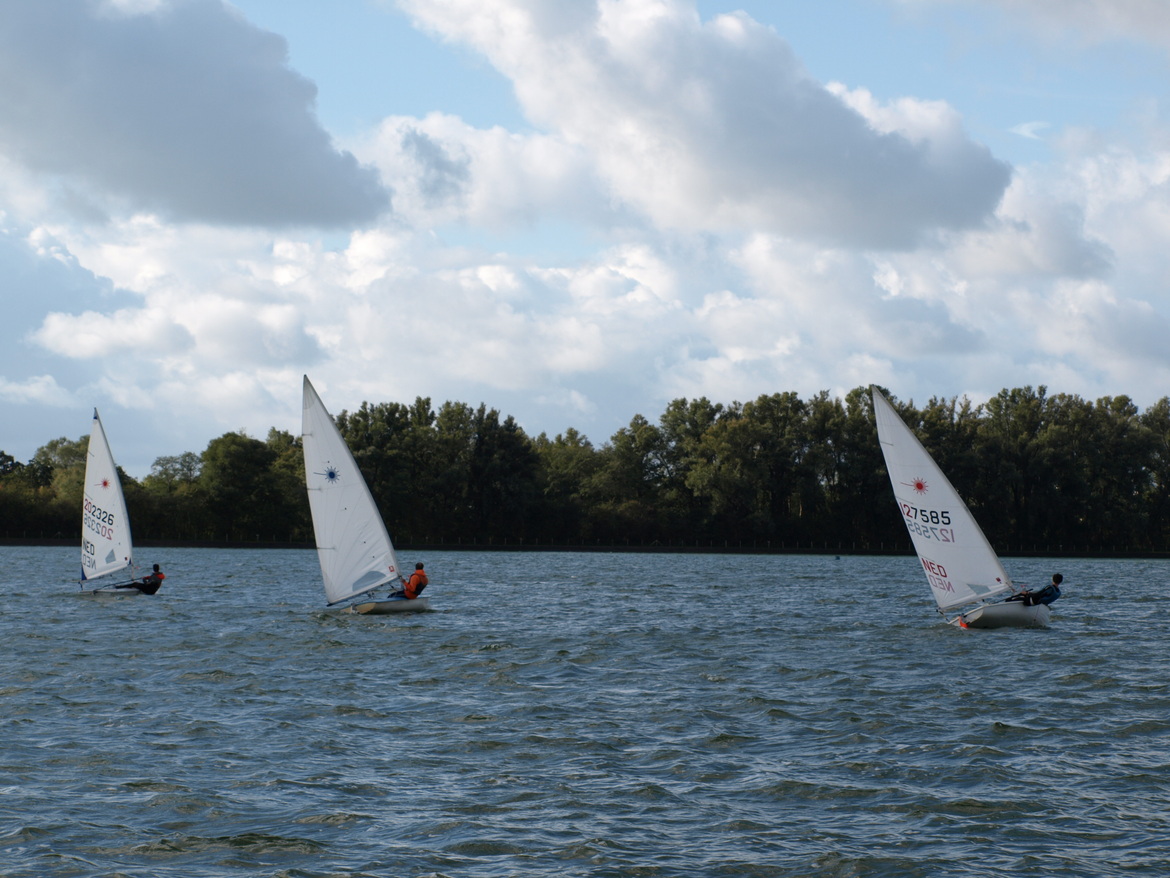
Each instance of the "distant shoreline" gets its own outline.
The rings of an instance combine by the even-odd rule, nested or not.
[[[488,543],[402,543],[395,546],[399,553],[440,551],[519,552],[544,553],[557,552],[578,553],[683,554],[715,555],[720,554],[768,555],[915,556],[912,546],[886,548],[833,546],[828,544],[799,546],[717,545],[712,542],[705,545],[675,545],[593,544],[577,543],[565,544],[495,541]],[[288,549],[314,550],[314,544],[306,542],[206,540],[142,540],[135,542],[135,548]],[[1000,557],[1054,557],[1116,559],[1170,559],[1170,552],[1093,551],[1035,547],[1029,549],[1005,550]],[[73,538],[0,537],[0,547],[11,546],[71,547],[80,545],[80,536]]]

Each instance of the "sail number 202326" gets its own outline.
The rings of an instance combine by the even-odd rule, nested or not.
[[[87,529],[107,539],[113,539],[114,533],[115,516],[113,512],[101,508],[92,503],[89,498],[85,498],[84,505],[84,522]]]
[[[951,525],[951,517],[949,511],[943,510],[930,510],[914,506],[901,501],[900,505],[907,528],[913,534],[942,542],[954,542],[954,529],[947,526]]]

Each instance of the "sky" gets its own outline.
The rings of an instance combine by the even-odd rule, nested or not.
[[[639,413],[655,422],[672,399],[704,397],[725,404],[783,391],[839,396],[873,382],[920,406],[936,395],[984,401],[1006,387],[1038,386],[1091,399],[1126,394],[1142,409],[1170,394],[1170,119],[1170,3],[1156,0],[283,0],[64,0],[0,5],[0,450],[26,462],[49,439],[87,435],[96,406],[121,467],[141,479],[158,457],[202,451],[211,439],[237,429],[262,439],[271,427],[299,434],[303,373],[335,414],[367,402],[457,401],[499,409],[533,436],[576,428],[599,446]]]

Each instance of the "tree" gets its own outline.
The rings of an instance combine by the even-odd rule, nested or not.
[[[143,481],[145,488],[165,494],[174,494],[181,486],[194,484],[198,480],[202,465],[201,456],[191,452],[185,452],[179,455],[157,457],[152,465],[151,472]]]
[[[1139,417],[1137,408],[1127,396],[1099,398],[1091,408],[1092,430],[1088,453],[1089,465],[1085,471],[1088,477],[1090,503],[1086,503],[1087,514],[1082,526],[1082,546],[1091,544],[1104,548],[1147,546],[1149,509],[1146,503],[1151,471],[1154,466],[1154,436]]]
[[[761,477],[758,517],[767,523],[767,531],[759,535],[771,540],[794,541],[800,536],[797,524],[803,513],[802,475],[809,453],[809,437],[807,427],[808,406],[793,392],[761,396],[744,406],[744,417],[758,437],[758,454]]]
[[[445,402],[436,413],[427,397],[410,404],[366,403],[336,421],[398,542],[498,540],[627,543],[763,543],[857,548],[906,545],[904,529],[893,505],[873,421],[869,389],[860,386],[837,399],[824,390],[805,401],[792,392],[763,395],[744,404],[680,399],[669,402],[657,425],[637,414],[600,449],[571,427],[551,440],[544,433],[532,441],[514,419],[484,405]],[[1106,396],[1092,403],[1078,397],[1025,387],[1003,390],[982,407],[964,399],[932,397],[921,409],[887,396],[953,482],[1000,551],[1043,548],[1165,551],[1170,544],[1170,397],[1141,412],[1127,396]],[[142,484],[120,473],[136,535],[157,539],[308,540],[311,535],[300,437],[272,428],[263,442],[234,432],[210,441],[205,452],[158,457]],[[75,535],[88,445],[84,438],[51,440],[25,465],[0,451],[0,534],[19,536]]]
[[[848,492],[850,485],[842,478],[845,459],[846,411],[840,400],[829,396],[828,391],[821,391],[808,401],[806,411],[806,454],[798,471],[798,488],[800,499],[800,536],[812,543],[825,542],[834,535],[834,518],[844,492]]]
[[[1139,416],[1146,440],[1146,466],[1143,475],[1144,490],[1142,506],[1147,512],[1147,529],[1145,544],[1152,548],[1164,550],[1170,543],[1170,397],[1164,396]]]
[[[661,483],[658,490],[661,520],[674,531],[686,531],[712,538],[712,512],[706,502],[712,498],[694,489],[707,481],[704,475],[695,475],[696,470],[709,474],[716,461],[712,457],[717,451],[706,438],[724,414],[724,407],[703,397],[692,401],[683,398],[672,400],[659,420],[661,451]]]
[[[702,516],[691,515],[691,520],[700,526],[709,538],[738,541],[771,536],[773,521],[764,499],[768,474],[762,451],[768,440],[760,422],[748,417],[736,402],[711,423],[688,456],[685,484],[697,504],[701,504]]]
[[[1045,421],[1047,402],[1047,387],[1004,389],[984,406],[985,414],[976,437],[978,455],[983,463],[976,491],[988,508],[995,509],[998,514],[983,518],[982,525],[992,543],[1003,550],[1015,545],[1018,550],[1044,544],[1039,504],[1045,485],[1054,482],[1050,462],[1041,455],[1039,436]]]
[[[440,408],[434,421],[433,462],[428,472],[429,478],[428,493],[423,495],[431,510],[433,533],[472,538],[477,536],[471,484],[473,451],[476,437],[475,411],[466,403],[446,402]]]
[[[83,484],[88,452],[89,435],[85,435],[76,440],[70,440],[64,437],[52,440],[39,448],[35,454],[33,460],[52,473],[53,502],[60,507],[61,513],[65,508],[80,509],[84,488]]]
[[[829,534],[845,547],[884,546],[896,545],[899,538],[904,538],[904,525],[891,502],[890,486],[877,436],[872,406],[872,397],[868,387],[857,387],[846,394],[839,442],[838,487],[833,496]]]
[[[0,479],[10,475],[15,471],[21,468],[23,465],[13,457],[0,449]]]
[[[199,482],[206,495],[209,517],[207,536],[214,538],[222,537],[234,540],[270,539],[288,534],[291,515],[272,470],[277,454],[271,446],[240,431],[226,434],[211,441],[202,455],[202,465]]]
[[[480,404],[474,419],[475,431],[470,463],[469,504],[475,514],[477,531],[492,538],[516,537],[522,539],[528,536],[529,513],[540,494],[537,484],[539,458],[531,441],[511,416],[499,421],[499,411]]]
[[[586,511],[585,488],[599,467],[598,454],[588,439],[572,427],[550,441],[543,432],[533,443],[540,461],[541,469],[539,482],[543,487],[543,502],[538,511],[542,525],[539,535],[544,539],[563,542],[569,542],[580,537]]]
[[[585,488],[591,508],[584,535],[613,542],[624,542],[630,539],[640,542],[673,539],[676,535],[663,530],[659,513],[659,501],[666,472],[666,445],[660,430],[638,413],[627,427],[619,429],[599,454],[599,466]]]
[[[292,541],[312,541],[313,535],[311,517],[307,497],[303,448],[301,438],[285,431],[271,428],[265,443],[274,455],[270,468],[273,487],[279,498],[279,504],[284,511],[286,526],[284,531],[274,531],[274,536],[279,539],[285,536]]]

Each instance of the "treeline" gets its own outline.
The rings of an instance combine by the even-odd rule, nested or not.
[[[655,424],[638,414],[599,448],[573,428],[554,438],[528,436],[510,415],[461,403],[367,404],[336,419],[379,504],[393,538],[402,545],[595,545],[780,549],[885,550],[908,548],[909,540],[896,510],[879,448],[867,388],[857,388],[842,398],[776,393],[743,404],[680,399],[671,402]],[[894,403],[967,501],[999,551],[1157,552],[1170,550],[1170,398],[1142,412],[1124,395],[1091,401],[1026,387],[1002,391],[983,406],[958,398],[933,398],[923,407]],[[159,458],[142,481],[122,476],[136,540],[312,542],[299,437],[273,428],[264,440],[233,432],[212,440],[204,451]],[[51,440],[25,464],[0,451],[0,536],[15,538],[78,536],[87,437]]]

